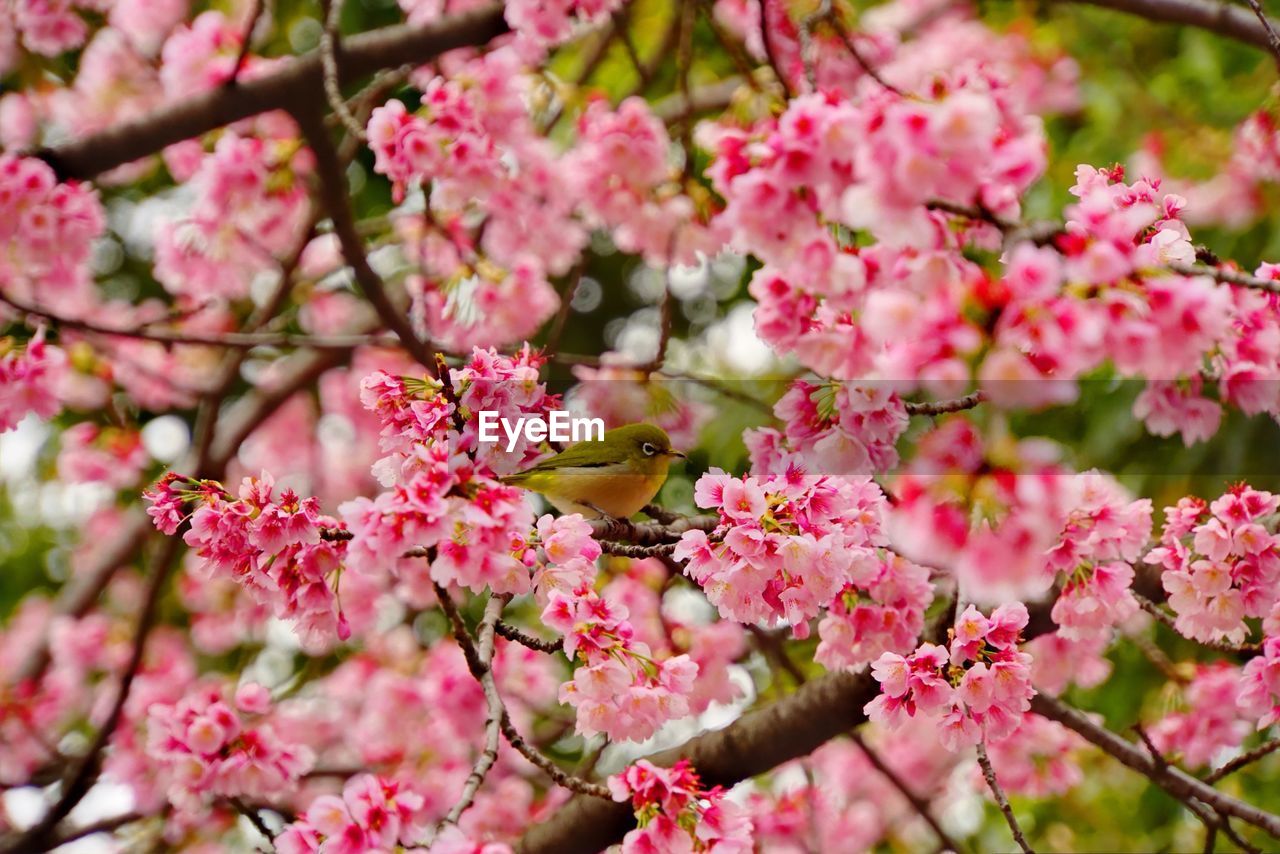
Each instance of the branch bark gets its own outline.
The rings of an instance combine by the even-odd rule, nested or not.
[[[89,179],[114,168],[160,151],[168,145],[199,136],[220,127],[271,110],[287,110],[291,112],[313,105],[325,86],[320,52],[313,52],[286,64],[281,70],[168,105],[141,118],[82,137],[56,147],[35,152],[64,179]],[[500,2],[424,26],[393,26],[346,38],[337,63],[340,83],[409,63],[418,65],[454,48],[483,45],[508,31]]]
[[[658,765],[669,765],[681,758],[689,758],[709,785],[730,786],[808,754],[827,741],[867,721],[863,708],[879,693],[879,687],[868,671],[859,673],[837,672],[806,682],[796,692],[764,708],[748,712],[723,729],[699,735],[682,745],[647,758]],[[635,823],[627,805],[606,803],[592,799],[574,798],[547,821],[530,829],[517,844],[520,854],[566,854],[596,852],[620,840]],[[1031,608],[1031,618],[1023,634],[1026,641],[1057,629],[1050,616],[1052,601]],[[1162,600],[1165,596],[1155,572],[1139,572],[1134,588],[1149,598]],[[954,614],[941,623],[949,626]]]
[[[1270,41],[1266,29],[1253,13],[1240,7],[1212,0],[1058,0],[1062,2],[1083,3],[1139,16],[1152,20],[1185,25],[1204,29],[1262,49],[1269,49]]]
[[[1221,792],[1175,767],[1168,765],[1111,731],[1095,723],[1081,712],[1056,699],[1040,694],[1031,700],[1031,711],[1064,725],[1132,769],[1137,771],[1181,801],[1198,801],[1225,817],[1238,818],[1280,839],[1280,817]]]

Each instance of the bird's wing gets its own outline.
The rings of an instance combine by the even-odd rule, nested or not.
[[[593,460],[586,443],[579,443],[568,448],[563,451],[524,470],[503,478],[504,482],[517,483],[533,475],[556,471],[567,468],[585,469],[605,468],[618,465],[612,462]]]

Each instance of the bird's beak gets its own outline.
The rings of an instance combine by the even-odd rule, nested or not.
[[[678,457],[682,459],[686,459],[688,458],[686,454],[682,452],[672,450],[668,453],[674,457]]]

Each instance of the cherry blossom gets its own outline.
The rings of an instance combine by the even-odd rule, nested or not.
[[[747,852],[753,849],[751,820],[739,806],[726,799],[720,787],[705,788],[689,760],[681,760],[669,769],[660,768],[645,760],[641,760],[620,773],[609,778],[609,789],[616,801],[630,801],[636,812],[640,827],[628,833],[622,844],[622,851],[677,850],[731,852]]]

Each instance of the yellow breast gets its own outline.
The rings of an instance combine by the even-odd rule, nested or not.
[[[580,513],[587,518],[598,518],[601,512],[623,520],[637,513],[654,498],[666,479],[666,472],[637,473],[625,470],[610,470],[602,471],[578,470],[574,472],[562,471],[557,473],[554,486],[539,490],[557,510],[563,513]]]

